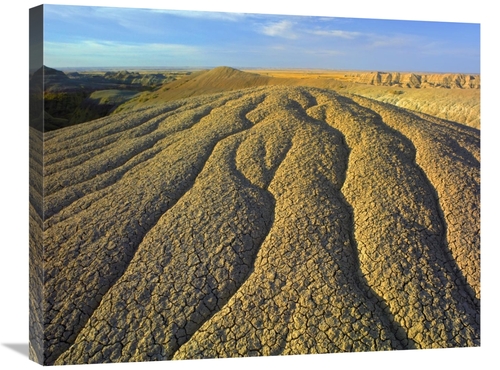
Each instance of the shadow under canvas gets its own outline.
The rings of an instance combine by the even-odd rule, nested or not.
[[[2,345],[26,357],[27,358],[29,358],[29,344],[27,343],[2,343]]]

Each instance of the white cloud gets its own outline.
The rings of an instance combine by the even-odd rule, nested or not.
[[[226,21],[236,22],[246,17],[246,14],[242,13],[217,12],[199,11],[170,10],[162,9],[152,9],[151,12],[153,13],[168,14],[176,16],[188,18],[203,19],[213,20]]]
[[[357,38],[363,35],[363,34],[359,32],[355,32],[338,30],[316,30],[314,31],[309,31],[309,33],[320,36],[334,37],[346,39],[352,39]]]
[[[44,47],[44,59],[46,65],[54,67],[84,67],[127,66],[159,66],[176,65],[181,61],[189,65],[193,64],[198,61],[202,52],[199,48],[178,44],[163,44],[159,43],[141,44],[129,44],[105,41],[89,40],[72,43],[49,42],[45,42]]]
[[[294,23],[288,20],[280,21],[261,26],[261,33],[270,36],[275,37],[279,37],[292,39],[297,38],[297,34],[293,30]]]
[[[345,51],[341,50],[328,49],[324,49],[310,50],[308,49],[303,51],[304,54],[308,54],[313,55],[317,57],[324,56],[343,56],[348,54]]]
[[[370,41],[369,46],[373,48],[397,47],[403,47],[413,45],[417,45],[417,41],[414,37],[401,35],[399,36],[389,36],[373,35],[369,36]]]
[[[50,17],[57,18],[67,18],[78,19],[78,17],[83,17],[84,13],[88,11],[93,8],[88,7],[74,6],[69,6],[53,5],[49,4],[44,6],[44,18]]]

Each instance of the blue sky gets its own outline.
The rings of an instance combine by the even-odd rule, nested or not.
[[[255,14],[154,10],[127,8],[45,5],[44,32],[44,64],[53,68],[84,67],[211,67],[225,65],[240,68],[250,67],[261,68],[312,68],[329,69],[480,73],[480,24],[463,23],[403,21],[301,16],[286,16]]]

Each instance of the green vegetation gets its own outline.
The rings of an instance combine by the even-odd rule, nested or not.
[[[44,97],[45,102],[44,106],[45,110],[45,131],[48,131],[68,126],[76,123],[80,123],[87,120],[80,113],[76,119],[74,114],[80,107],[89,94],[83,91],[78,92],[45,92]]]
[[[91,93],[83,91],[75,92],[45,92],[45,131],[49,131],[77,124],[104,117],[111,113],[118,105],[128,100],[138,94],[136,91],[110,90],[102,90]]]

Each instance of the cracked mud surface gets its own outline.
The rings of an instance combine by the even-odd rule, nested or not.
[[[385,350],[396,349],[480,346],[479,216],[480,166],[478,130],[364,98],[314,88],[277,86],[254,88],[191,98],[109,117],[45,134],[44,275],[44,297],[31,297],[32,306],[40,302],[45,311],[43,336],[42,356],[46,364],[61,364]],[[34,219],[42,213],[35,198],[30,214]],[[41,163],[33,159],[32,169],[41,174]]]

